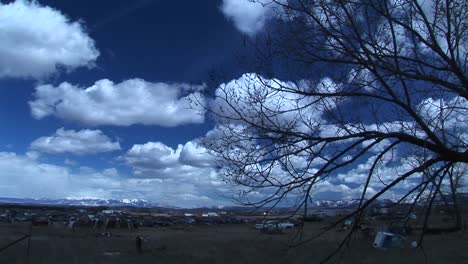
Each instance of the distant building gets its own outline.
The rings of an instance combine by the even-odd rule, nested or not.
[[[219,214],[215,212],[206,212],[208,213],[203,213],[202,216],[205,217],[219,217]]]

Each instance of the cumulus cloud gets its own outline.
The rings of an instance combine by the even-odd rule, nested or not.
[[[165,194],[164,198],[179,199],[179,202],[190,203],[196,203],[199,205],[204,205],[216,202],[221,203],[226,203],[234,194],[239,188],[236,186],[232,186],[224,182],[219,172],[215,166],[215,162],[207,152],[205,148],[200,145],[195,141],[190,141],[184,145],[180,144],[174,149],[160,142],[150,142],[143,144],[134,145],[126,154],[119,158],[133,169],[134,182],[142,182],[152,184],[159,183],[156,190],[153,189],[152,192],[159,191]]]
[[[123,158],[127,164],[131,165],[135,170],[135,174],[145,174],[146,171],[152,171],[163,170],[167,168],[171,168],[179,165],[178,161],[181,149],[181,145],[175,150],[160,142],[149,142],[144,144],[137,144],[132,147],[126,154]]]
[[[231,160],[225,167],[231,180],[250,183],[249,179],[262,179],[267,173],[269,181],[279,185],[294,184],[294,175],[313,175],[338,153],[355,142],[354,138],[327,143],[327,149],[323,150],[324,143],[313,145],[305,139],[301,141],[302,145],[288,141],[282,142],[284,134],[278,136],[274,131],[277,127],[287,131],[303,133],[310,136],[329,137],[345,136],[362,132],[405,133],[426,139],[426,134],[415,121],[397,119],[391,120],[362,123],[345,123],[335,123],[333,119],[327,119],[323,113],[334,110],[351,111],[350,106],[341,104],[348,101],[339,101],[311,96],[300,97],[294,91],[317,91],[323,93],[334,93],[347,88],[329,78],[324,78],[315,82],[293,83],[264,78],[256,74],[245,74],[239,78],[221,85],[215,92],[215,98],[210,104],[215,114],[216,128],[206,134],[205,142],[218,158]],[[355,198],[360,197],[369,172],[373,167],[373,174],[366,195],[373,195],[396,179],[396,177],[410,171],[418,165],[414,148],[408,144],[395,145],[390,152],[386,149],[396,142],[391,139],[382,140],[377,143],[374,139],[365,141],[347,151],[343,157],[336,156],[344,161],[353,162],[323,178],[314,187],[313,195],[316,197],[327,193],[336,198]],[[446,140],[448,144],[462,147],[466,146],[467,133],[466,118],[462,110],[467,108],[466,99],[456,96],[451,98],[426,98],[414,107],[433,132]],[[400,196],[421,182],[421,174],[415,174],[395,186],[384,194],[384,198],[394,198]],[[368,147],[366,154],[354,161],[353,157],[358,156],[358,151]],[[273,194],[278,189],[268,192],[268,182],[263,186],[266,194]],[[271,127],[271,130],[256,129],[259,126]],[[274,160],[270,157],[280,157]],[[385,155],[379,156],[385,151]]]
[[[139,182],[152,185],[154,189],[148,189],[149,192],[159,192],[164,193],[164,199],[171,199],[173,203],[177,201],[181,203],[195,203],[199,205],[204,205],[216,203],[226,203],[230,200],[225,197],[232,197],[238,188],[227,184],[223,181],[216,167],[213,158],[208,154],[206,149],[195,140],[187,142],[185,145],[180,144],[174,149],[160,142],[150,142],[143,144],[136,144],[124,155],[119,158],[132,168],[134,177],[133,182]]]
[[[72,22],[63,14],[59,11],[39,4],[35,1],[20,0],[7,4],[0,3],[0,73],[0,77],[13,77],[40,78],[54,73],[60,67],[71,69],[82,66],[90,66],[99,55],[93,40],[89,37],[79,22]]]
[[[211,167],[215,164],[213,158],[207,151],[204,147],[197,143],[192,141],[188,141],[183,147],[181,151],[179,156],[179,160],[181,163],[195,167]]]
[[[221,7],[221,10],[225,17],[232,21],[237,29],[241,32],[246,34],[250,36],[254,35],[263,29],[267,20],[271,18],[274,14],[275,9],[273,4],[265,5],[259,2],[254,2],[247,0],[223,0]]]
[[[264,125],[275,127],[287,127],[291,130],[303,132],[309,131],[312,123],[317,126],[324,123],[322,115],[327,111],[334,108],[339,103],[337,98],[323,98],[311,96],[302,96],[300,92],[306,92],[312,89],[319,92],[336,92],[340,90],[342,85],[333,81],[329,78],[324,78],[314,83],[303,81],[296,83],[288,82],[275,79],[269,79],[254,73],[247,73],[236,79],[222,84],[215,90],[215,98],[210,104],[211,109],[214,111],[217,121],[224,124],[228,123],[246,124],[244,123],[254,124],[260,122]],[[263,117],[268,116],[268,119]]]
[[[160,142],[148,142],[144,144],[136,144],[123,156],[119,158],[133,168],[135,175],[144,178],[172,178],[176,177],[183,178],[189,178],[203,170],[208,175],[214,173],[214,160],[208,153],[206,149],[195,142],[189,141],[184,145],[180,144],[174,149]]]
[[[75,171],[66,166],[53,164],[41,161],[40,157],[28,155],[23,155],[12,152],[0,152],[0,191],[4,197],[25,198],[42,198],[59,199],[69,197],[123,198],[125,197],[114,196],[114,193],[118,192],[125,187],[125,178],[121,176],[115,168],[110,168],[99,171],[89,168]]]
[[[102,170],[97,170],[90,167],[82,167],[75,169],[66,165],[58,165],[41,161],[40,155],[23,155],[12,152],[0,152],[0,192],[4,197],[25,198],[44,198],[57,199],[69,197],[74,198],[132,199],[137,198],[149,200],[160,204],[186,207],[199,206],[225,205],[231,202],[226,198],[232,190],[220,184],[209,183],[215,176],[204,170],[192,170],[191,175],[181,178],[176,177],[165,179],[151,178],[147,179],[137,178],[132,175],[125,175],[115,168],[109,168]]]
[[[26,155],[20,155],[10,152],[0,152],[0,191],[4,197],[29,197],[38,198],[42,197],[59,198],[66,196],[66,192],[69,188],[68,178],[70,173],[66,168],[50,164],[45,164],[40,162],[34,157]]]
[[[225,197],[232,197],[238,188],[224,183],[217,169],[215,168],[214,161],[204,148],[195,141],[190,141],[183,145],[179,144],[176,149],[170,147],[160,142],[150,142],[143,144],[134,145],[127,153],[119,158],[132,168],[133,172],[133,176],[132,183],[140,182],[138,183],[151,185],[153,189],[148,189],[148,192],[155,192],[159,191],[165,194],[164,199],[177,199],[181,202],[202,205],[217,203],[227,203],[228,199]]]
[[[41,137],[32,142],[30,148],[37,151],[55,154],[64,153],[81,154],[85,154],[107,152],[118,150],[120,150],[120,146],[119,142],[114,142],[100,130],[94,130],[84,129],[79,131],[71,130],[66,130],[61,128],[56,131],[54,135],[47,137]]]
[[[117,84],[107,79],[97,81],[92,87],[82,88],[65,82],[56,87],[49,85],[41,85],[37,87],[34,95],[35,100],[29,102],[32,114],[37,120],[49,116],[53,116],[70,121],[75,121],[90,126],[105,125],[128,126],[133,124],[156,125],[167,127],[174,127],[180,125],[192,123],[196,124],[203,123],[205,110],[202,106],[204,98],[199,91],[204,87],[180,83],[169,84],[165,83],[153,83],[138,79],[130,79]]]
[[[429,98],[424,99],[418,106],[418,111],[420,114],[421,118],[425,120],[431,130],[435,133],[443,135],[442,137],[447,141],[447,144],[454,146],[467,146],[468,138],[468,118],[466,115],[466,109],[468,109],[468,100],[460,96],[455,96],[449,100]],[[446,132],[450,130],[450,134]]]

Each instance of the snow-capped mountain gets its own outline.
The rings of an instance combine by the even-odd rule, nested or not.
[[[356,198],[357,199],[341,200],[319,200],[314,202],[313,207],[322,208],[336,209],[343,208],[356,208],[358,207],[360,203],[360,199]],[[386,199],[379,200],[379,199],[372,202],[373,206],[379,206],[381,207],[388,206],[396,202],[396,200]],[[368,200],[364,200],[363,203],[367,201]]]
[[[13,204],[36,205],[54,205],[77,206],[97,206],[120,207],[134,207],[143,208],[164,207],[171,208],[171,206],[166,206],[156,203],[152,202],[142,199],[109,199],[87,198],[77,198],[55,199],[48,199],[42,198],[38,199],[26,198],[0,198],[0,204]]]
[[[356,207],[359,205],[359,201],[356,199],[352,199],[354,200],[318,200],[314,202],[314,207],[325,208],[343,208]]]

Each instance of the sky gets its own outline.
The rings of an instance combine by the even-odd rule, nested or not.
[[[201,144],[202,139],[217,132],[216,122],[202,105],[207,105],[209,91],[218,91],[219,87],[231,87],[246,80],[255,69],[241,62],[241,58],[252,51],[244,44],[267,29],[272,22],[273,10],[245,0],[166,1],[154,0],[137,0],[75,1],[43,0],[33,1],[20,0],[0,2],[0,149],[0,196],[20,198],[65,198],[146,199],[160,204],[186,207],[228,205],[237,189],[224,182],[219,167]],[[318,193],[331,194],[322,197],[339,198],[346,194],[350,197],[358,195],[358,180],[365,176],[372,162],[370,158],[353,168],[322,184]],[[212,78],[212,72],[223,72],[216,79]],[[327,77],[320,82],[335,84]]]
[[[192,105],[194,101],[205,100],[201,94],[208,84],[214,85],[240,77],[247,69],[238,63],[238,56],[242,51],[244,38],[253,36],[263,28],[268,16],[262,7],[241,1],[161,1],[157,0],[61,1],[56,0],[20,1],[2,1],[0,5],[0,57],[0,124],[0,195],[4,197],[51,198],[137,198],[177,206],[221,205],[230,203],[231,192],[220,178],[211,159],[197,141],[214,127],[213,121],[208,118],[203,107]],[[214,69],[223,71],[223,79],[218,79],[216,83],[210,82],[210,74]]]

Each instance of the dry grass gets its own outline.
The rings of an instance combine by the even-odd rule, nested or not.
[[[27,257],[27,240],[20,243],[0,253],[0,263],[74,263],[78,264],[91,263],[222,263],[317,263],[333,249],[344,235],[344,231],[331,231],[320,238],[300,247],[288,248],[289,243],[294,234],[294,230],[283,234],[263,234],[253,229],[251,225],[221,225],[219,226],[204,226],[161,228],[141,228],[133,231],[125,230],[110,230],[111,237],[101,236],[101,232],[88,229],[77,229],[75,233],[68,229],[55,229],[44,227],[34,227],[30,246],[29,261]],[[371,248],[371,238],[360,238],[354,239],[342,256],[342,263],[425,263],[425,257],[421,250],[406,247],[384,251]],[[426,236],[424,247],[429,263],[468,263],[468,240],[466,235],[456,234]],[[28,225],[0,225],[0,247],[28,232]],[[319,230],[321,223],[306,223],[304,236],[311,235]],[[135,238],[140,235],[146,238],[142,253],[137,252]]]

